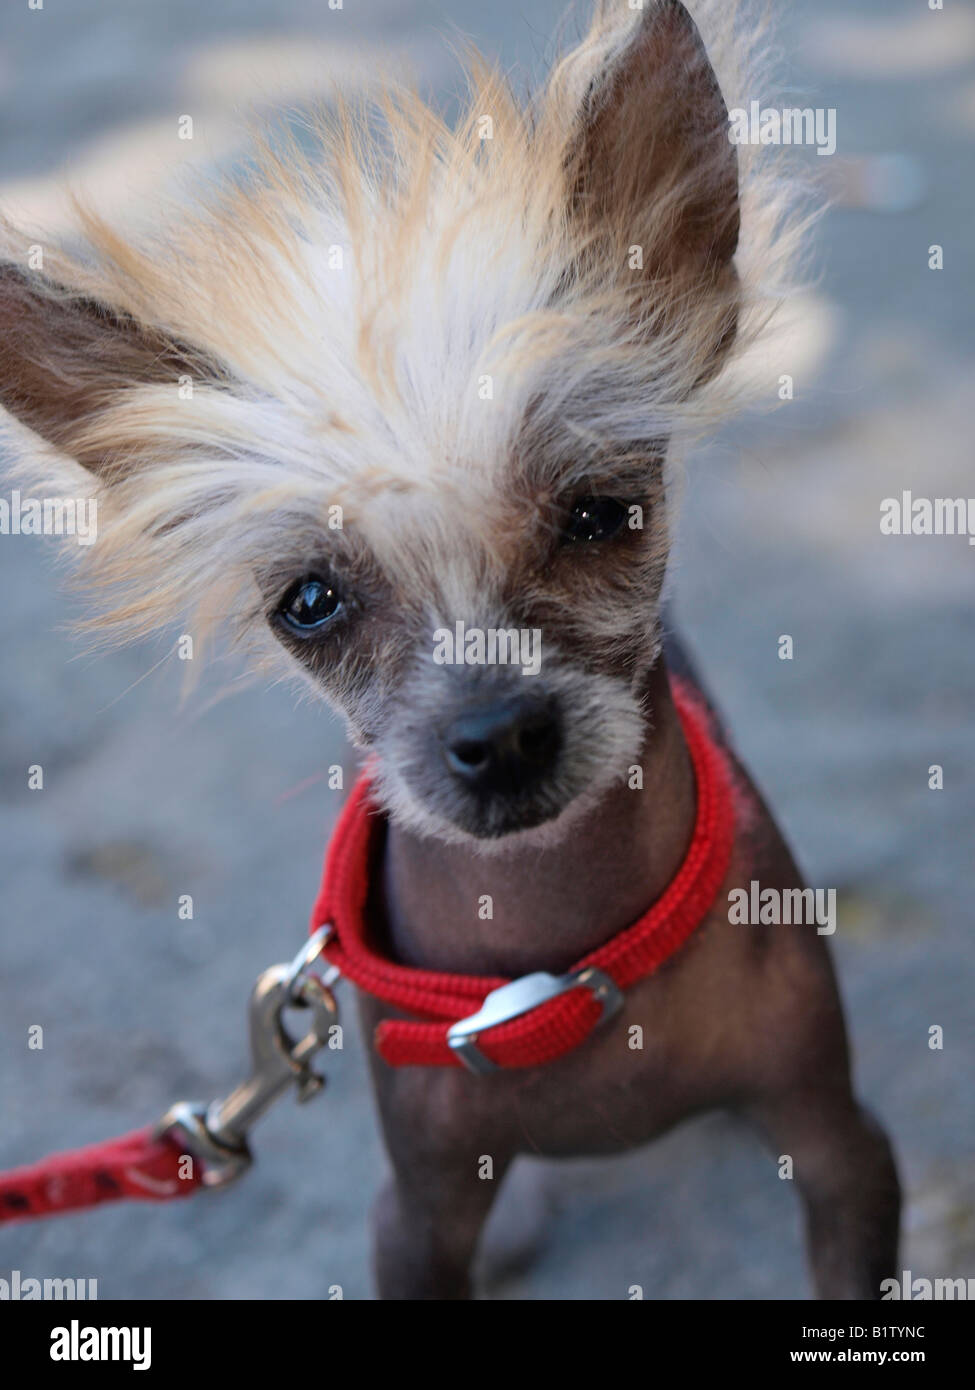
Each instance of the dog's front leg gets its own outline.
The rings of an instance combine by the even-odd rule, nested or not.
[[[884,1131],[856,1101],[845,1079],[835,1085],[825,1084],[812,1091],[803,1087],[761,1102],[751,1113],[777,1158],[791,1157],[793,1174],[804,1205],[808,1254],[817,1298],[879,1300],[882,1280],[897,1277],[900,1206],[900,1187],[891,1145]]]
[[[491,1181],[479,1176],[467,1160],[442,1166],[419,1163],[399,1164],[377,1199],[374,1210],[375,1267],[378,1294],[381,1299],[457,1300],[471,1297],[470,1268],[477,1242],[504,1173],[495,1164]]]

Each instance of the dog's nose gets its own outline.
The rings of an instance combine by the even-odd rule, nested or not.
[[[521,695],[495,701],[465,712],[448,727],[444,739],[446,760],[452,772],[472,789],[481,792],[512,791],[539,777],[551,768],[560,745],[560,732],[554,701]]]

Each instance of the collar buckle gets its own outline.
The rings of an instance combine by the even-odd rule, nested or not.
[[[477,1012],[452,1024],[447,1033],[447,1043],[467,1070],[477,1074],[487,1074],[501,1069],[477,1047],[478,1034],[483,1031],[532,1011],[548,1001],[580,988],[590,989],[602,1008],[599,1026],[613,1017],[623,1006],[623,994],[611,977],[595,967],[586,967],[560,976],[544,972],[536,972],[519,978],[490,992]]]

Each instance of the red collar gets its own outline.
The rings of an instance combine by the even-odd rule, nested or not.
[[[365,908],[380,819],[372,800],[368,775],[360,777],[341,815],[328,849],[322,887],[312,915],[311,930],[331,922],[335,933],[324,951],[326,958],[361,989],[425,1021],[386,1019],[377,1026],[374,1042],[378,1052],[389,1065],[464,1065],[477,1072],[541,1065],[581,1045],[600,1021],[623,1005],[621,991],[648,976],[677,951],[707,915],[728,872],[734,839],[734,811],[730,775],[725,756],[712,739],[704,706],[687,686],[674,680],[673,691],[696,777],[697,807],[693,836],[681,867],[657,902],[636,922],[586,956],[564,977],[539,972],[513,981],[504,978],[443,973],[402,966],[377,953],[366,939]]]

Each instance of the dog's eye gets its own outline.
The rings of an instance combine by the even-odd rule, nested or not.
[[[342,606],[341,594],[331,580],[313,574],[296,581],[289,587],[278,605],[277,613],[288,626],[300,632],[307,632],[321,628],[336,616]]]
[[[592,542],[608,539],[620,529],[626,517],[626,508],[615,499],[606,497],[584,497],[576,502],[571,511],[563,533],[564,539],[572,541]]]

